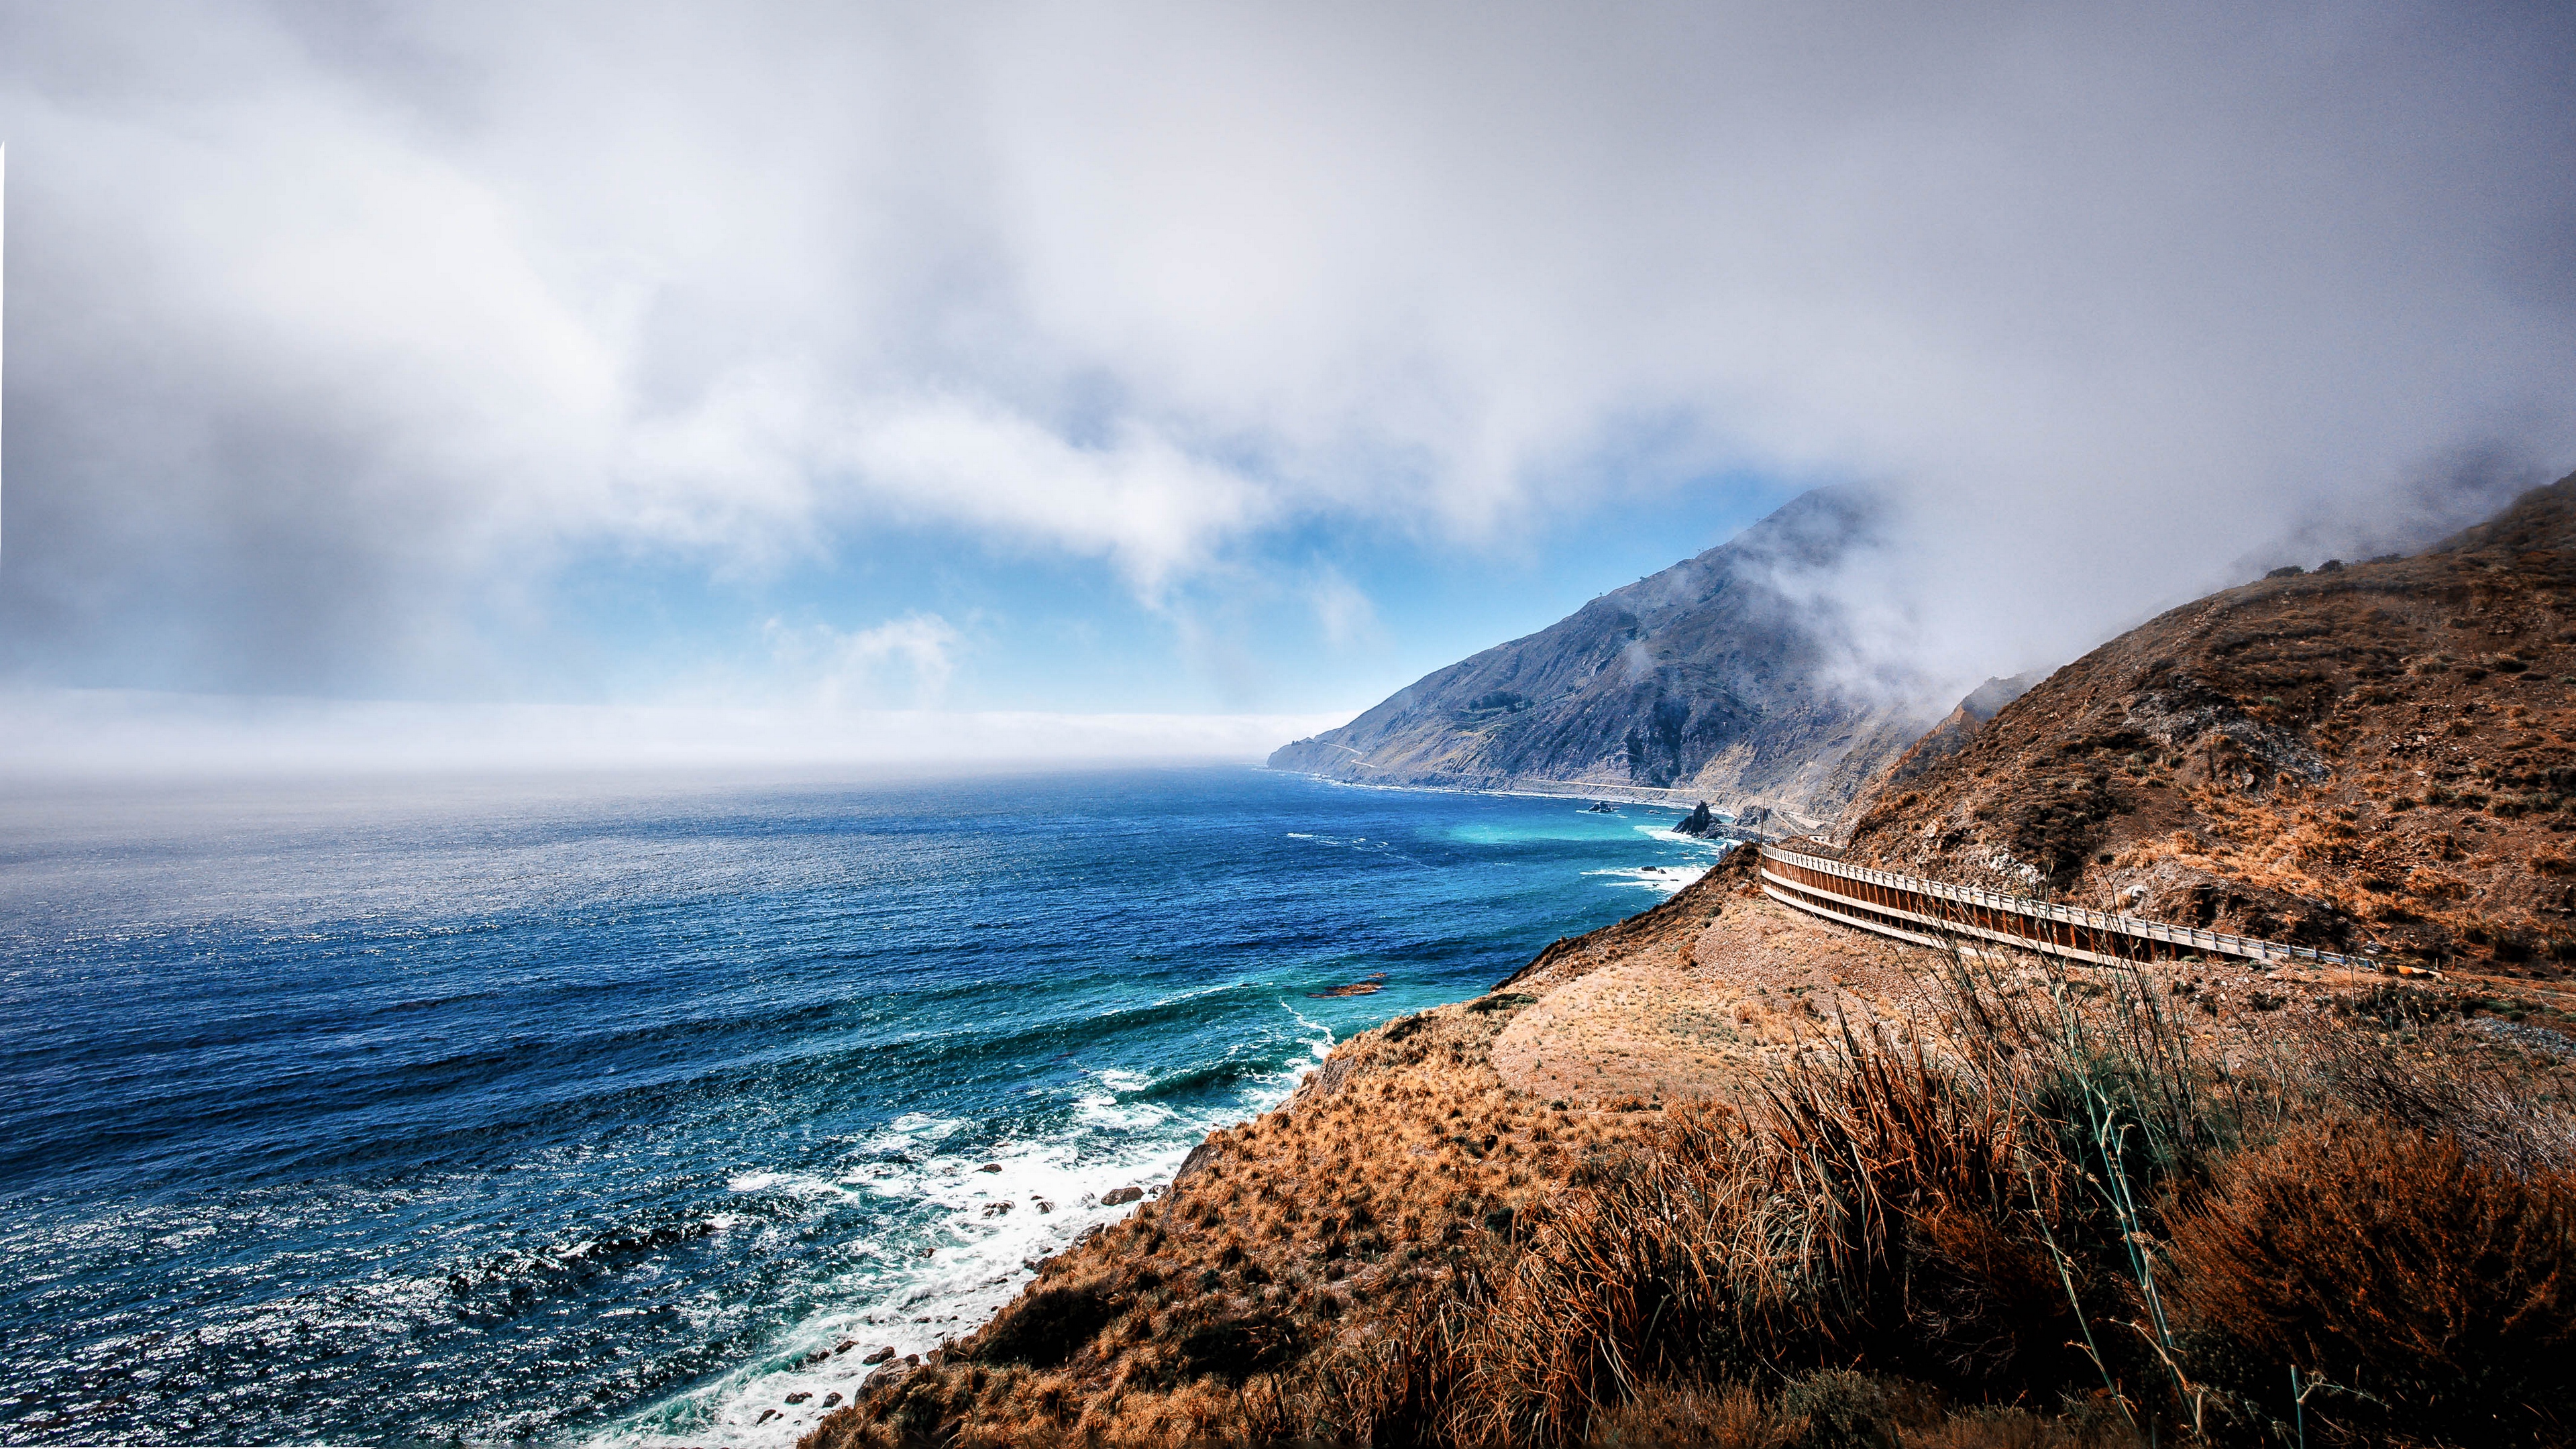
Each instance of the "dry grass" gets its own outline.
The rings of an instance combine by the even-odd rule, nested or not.
[[[936,1362],[877,1384],[809,1441],[815,1449],[919,1444],[1626,1446],[1652,1444],[2120,1445],[2174,1439],[2248,1443],[2414,1435],[2426,1442],[2546,1442],[2564,1421],[2572,1221],[2567,1173],[2576,1133],[2559,1068],[2506,1067],[2419,992],[2369,993],[2344,1012],[2269,1013],[2266,1049],[2207,1032],[2205,1014],[2149,974],[2024,967],[2008,973],[1953,961],[1933,1016],[1911,1037],[1850,1016],[1830,1024],[1829,1049],[1779,1058],[1739,1102],[1593,1111],[1508,1089],[1491,1056],[1529,1002],[1516,995],[1410,1017],[1349,1045],[1288,1108],[1213,1139],[1208,1164],[1127,1223],[1047,1265],[1033,1292]]]
[[[2566,1369],[2576,1342],[2576,1184],[2562,1171],[2527,1172],[2469,1155],[2458,1138],[2362,1121],[2298,1128],[2271,1145],[2242,1154],[2206,1195],[2174,1220],[2168,1251],[2176,1271],[2175,1304],[2185,1318],[2233,1350],[2217,1363],[2249,1397],[2276,1388],[2275,1367],[2296,1367],[2335,1386],[2311,1401],[2317,1426],[2339,1438],[2378,1440],[2391,1434],[2448,1443],[2561,1443],[2576,1419],[2576,1389]]]
[[[2276,1433],[2443,1442],[2558,1443],[2569,1421],[2564,1356],[2576,1327],[2576,1198],[2566,1171],[2567,1117],[2501,1090],[2458,1059],[2375,1051],[2365,1035],[2320,1029],[2272,1059],[2265,1079],[2234,1079],[2197,1057],[2154,982],[2135,976],[2104,1000],[1963,979],[1951,1019],[1961,1051],[1946,1061],[1853,1034],[1839,1059],[1796,1064],[1757,1123],[1686,1114],[1565,1213],[1439,1346],[1454,1359],[1425,1374],[1447,1388],[1437,1438],[1459,1444],[1577,1444],[1636,1421],[1667,1384],[1748,1380],[1785,1369],[1865,1365],[1931,1392],[1987,1402],[2051,1403],[2092,1387],[2106,1410],[2089,1430],[2058,1419],[2023,1425],[2031,1434],[2138,1433],[2253,1441]],[[2325,1137],[2294,1123],[2366,1110],[2374,1124]],[[1992,1442],[2001,1429],[1953,1420],[1943,1442]]]

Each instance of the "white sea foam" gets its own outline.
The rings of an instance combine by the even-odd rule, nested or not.
[[[888,1124],[892,1130],[901,1133],[925,1133],[937,1137],[943,1137],[970,1125],[962,1119],[934,1117],[919,1113],[908,1113],[898,1117]]]
[[[779,1192],[798,1197],[818,1198],[834,1196],[843,1192],[839,1184],[807,1174],[755,1171],[736,1175],[727,1181],[728,1190],[739,1193]]]
[[[1610,878],[1608,883],[1614,888],[1633,888],[1650,890],[1667,895],[1674,894],[1706,874],[1707,867],[1638,867],[1585,871],[1585,876]]]
[[[1162,1102],[1126,1100],[1156,1082],[1148,1073],[1118,1067],[1091,1072],[1074,1100],[1071,1121],[1049,1136],[1005,1140],[970,1155],[941,1152],[936,1144],[965,1124],[917,1113],[897,1118],[874,1141],[909,1145],[904,1157],[865,1164],[837,1187],[910,1208],[915,1228],[870,1246],[871,1265],[814,1292],[827,1306],[783,1335],[759,1358],[592,1437],[593,1449],[669,1449],[715,1442],[743,1449],[784,1449],[856,1394],[876,1369],[859,1360],[889,1346],[901,1360],[971,1331],[1016,1294],[1039,1260],[1072,1246],[1088,1230],[1124,1219],[1135,1205],[1103,1206],[1100,1198],[1123,1186],[1158,1194],[1205,1132],[1277,1105],[1331,1051],[1333,1032],[1282,1002],[1304,1033],[1309,1051],[1277,1071],[1246,1080],[1231,1105],[1185,1113]],[[792,1173],[748,1172],[733,1180],[774,1192],[810,1180]]]
[[[1283,999],[1280,1006],[1303,1027],[1312,1034],[1307,1042],[1314,1062],[1320,1064],[1328,1057],[1335,1040],[1329,1027],[1308,1017]],[[1303,1076],[1302,1070],[1296,1075]]]

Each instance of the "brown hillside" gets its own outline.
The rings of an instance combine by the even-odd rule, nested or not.
[[[1343,1044],[1283,1108],[1206,1139],[1167,1189],[1130,1219],[1048,1261],[1028,1290],[991,1323],[926,1364],[898,1363],[805,1441],[808,1449],[910,1444],[1172,1444],[1236,1442],[1246,1380],[1286,1370],[1327,1377],[1362,1376],[1403,1326],[1508,1269],[1556,1203],[1662,1132],[1668,1104],[1742,1096],[1800,1051],[1814,1051],[1837,1014],[1897,1027],[1920,1012],[1915,975],[1934,969],[1932,954],[1824,925],[1761,897],[1747,849],[1655,909],[1585,936],[1560,940],[1487,996],[1398,1019]]]
[[[992,1322],[920,1359],[887,1364],[801,1447],[1427,1444],[1557,1449],[1674,1444],[2210,1445],[2569,1442],[2576,1401],[2562,1366],[2576,1338],[2576,1013],[2551,1005],[2576,943],[2570,916],[2576,477],[2427,554],[2262,581],[2169,613],[2064,669],[1880,794],[1854,823],[1847,854],[1921,872],[2259,933],[2441,958],[2454,980],[2404,983],[2352,972],[2194,961],[2133,971],[2034,958],[1965,960],[1826,923],[1767,898],[1748,848],[1654,910],[1550,948],[1482,998],[1397,1019],[1342,1044],[1283,1108],[1209,1137],[1136,1215],[1053,1258]],[[2354,1364],[2374,1393],[2290,1404],[2279,1389],[2316,1363]],[[2554,978],[2500,990],[2478,971]]]
[[[1584,936],[1557,941],[1487,996],[1398,1019],[1341,1045],[1286,1106],[1205,1140],[1171,1183],[1132,1218],[1058,1255],[997,1319],[923,1362],[895,1362],[804,1441],[804,1449],[888,1449],[909,1445],[1340,1443],[1287,1432],[1249,1392],[1323,1394],[1321,1412],[1344,1427],[1415,1412],[1383,1377],[1420,1349],[1422,1326],[1506,1281],[1569,1207],[1656,1154],[1681,1123],[1752,1116],[1805,1065],[1839,1059],[1843,1024],[1903,1050],[1937,1042],[1945,957],[1791,911],[1760,893],[1755,850],[1742,849],[1660,907]],[[2205,965],[2190,983],[2191,1035],[2232,1056],[2333,1019],[2337,979]],[[1416,1442],[1411,1432],[1381,1429],[1375,1442]],[[1612,1437],[1621,1444],[1703,1440]]]
[[[1960,749],[1909,780],[1885,782],[1849,822],[1853,859],[2162,918],[2341,948],[2367,948],[2482,970],[2559,975],[2576,962],[2576,813],[2567,809],[2576,767],[2576,475],[2526,495],[2503,515],[2426,553],[2261,580],[2169,612],[2067,666],[2000,712]]]

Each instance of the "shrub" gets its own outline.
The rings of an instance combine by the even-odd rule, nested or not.
[[[1797,1441],[1802,1449],[1892,1449],[1900,1442],[1897,1399],[1884,1382],[1846,1369],[1812,1373],[1792,1382],[1780,1397],[1782,1416],[1806,1420],[1806,1429]]]
[[[976,1356],[989,1361],[1022,1363],[1042,1369],[1061,1365],[1088,1344],[1123,1311],[1108,1283],[1095,1279],[1076,1284],[1042,1287],[1027,1293],[1003,1310],[981,1334]]]
[[[2238,1351],[2229,1361],[2238,1392],[2290,1419],[2284,1387],[2293,1368],[2360,1392],[2311,1397],[2306,1418],[2361,1436],[2403,1435],[2447,1442],[2562,1443],[2576,1406],[2565,1358],[2576,1346],[2576,1185],[2555,1172],[2522,1173],[2469,1155],[2456,1138],[2367,1124],[2296,1130],[2275,1145],[2235,1157],[2211,1191],[2171,1223],[2172,1300],[2202,1332]]]
[[[1783,1413],[1745,1386],[1715,1387],[1653,1383],[1602,1415],[1587,1438],[1587,1449],[1663,1449],[1667,1446],[1704,1446],[1708,1449],[1791,1449],[1801,1443],[1808,1427],[1805,1421]]]
[[[1177,1347],[1184,1370],[1196,1374],[1213,1374],[1238,1383],[1254,1373],[1275,1369],[1297,1357],[1302,1343],[1294,1323],[1281,1315],[1271,1314],[1222,1318],[1197,1325],[1183,1334]]]

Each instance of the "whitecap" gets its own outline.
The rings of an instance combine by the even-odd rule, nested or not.
[[[1586,876],[1611,878],[1607,883],[1613,888],[1634,888],[1651,890],[1667,895],[1674,894],[1706,874],[1707,867],[1666,866],[1662,867],[1638,867],[1585,871],[1580,873]]]
[[[970,1125],[965,1119],[937,1117],[916,1112],[903,1114],[888,1124],[889,1129],[898,1133],[925,1135],[935,1140],[944,1138]]]
[[[1136,1206],[1104,1207],[1099,1200],[1117,1187],[1140,1187],[1155,1196],[1206,1132],[1274,1107],[1331,1050],[1331,1030],[1282,1004],[1307,1033],[1310,1051],[1240,1083],[1231,1100],[1183,1112],[1163,1102],[1121,1102],[1116,1090],[1149,1086],[1151,1076],[1117,1069],[1097,1073],[1070,1119],[1048,1134],[1000,1141],[970,1157],[948,1155],[871,1164],[850,1180],[859,1189],[929,1211],[915,1228],[878,1244],[837,1282],[817,1285],[824,1308],[780,1336],[768,1352],[711,1381],[626,1418],[589,1439],[598,1449],[672,1449],[718,1441],[742,1449],[787,1449],[831,1411],[827,1395],[849,1403],[876,1370],[858,1361],[880,1347],[915,1355],[973,1330],[1020,1290],[1038,1261],[1070,1246],[1091,1228],[1124,1219]],[[915,1143],[951,1119],[907,1114]],[[797,1406],[784,1402],[791,1393],[809,1396]]]

